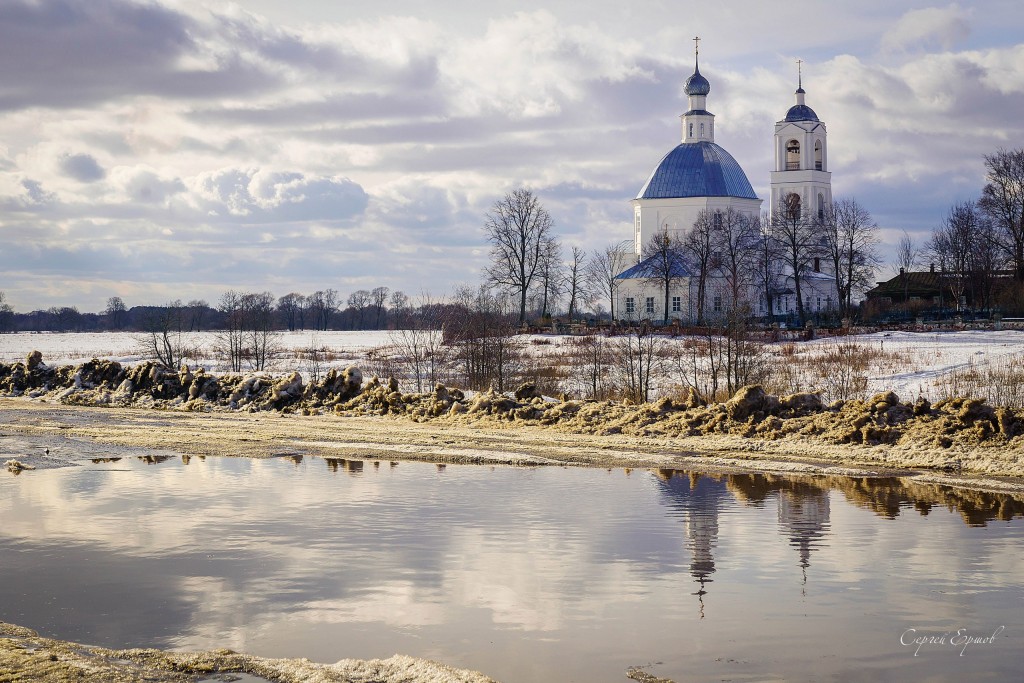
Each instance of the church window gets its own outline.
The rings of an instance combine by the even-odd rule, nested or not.
[[[654,297],[646,297],[645,302],[645,312],[648,314],[654,314],[655,310],[655,304]]]
[[[819,193],[817,197],[817,206],[818,216],[819,220],[824,220],[825,211],[823,194]]]
[[[625,305],[626,313],[635,313],[635,301],[634,297],[626,297],[625,301]]]
[[[795,193],[789,193],[785,198],[784,202],[785,208],[785,214],[787,219],[796,220],[800,219],[801,215],[801,200],[799,195]]]
[[[823,153],[822,144],[820,140],[815,141],[814,155],[815,153],[815,169],[820,171],[823,170]]]
[[[816,299],[816,310],[821,310],[821,298],[819,295]]]
[[[722,295],[716,295],[713,300],[713,307],[715,312],[722,312]]]
[[[703,121],[700,125],[700,137],[703,138],[704,136],[704,129],[705,127]]]
[[[786,144],[786,170],[800,170],[800,144],[797,140],[791,139]]]
[[[722,229],[722,211],[716,210],[713,216],[713,227],[716,229]]]
[[[820,257],[814,257],[813,266],[813,268],[814,272],[819,273],[821,272]]]
[[[681,296],[672,296],[672,312],[677,313],[681,312]]]
[[[692,121],[689,125],[688,131],[688,135],[691,139],[693,136],[693,124]]]

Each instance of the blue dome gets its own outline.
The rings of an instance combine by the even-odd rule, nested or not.
[[[809,121],[819,122],[819,120],[815,112],[809,106],[801,104],[793,106],[789,109],[785,118],[786,122]]]
[[[733,157],[723,148],[712,142],[681,143],[668,153],[660,162],[635,199],[652,199],[721,196],[758,199],[743,170]]]
[[[711,87],[707,79],[700,74],[699,69],[695,68],[695,72],[686,80],[684,91],[687,96],[700,95],[705,96],[709,94]]]

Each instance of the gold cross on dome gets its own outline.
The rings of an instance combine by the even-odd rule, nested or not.
[[[699,41],[702,39],[698,36],[696,36],[692,39],[695,43],[695,56],[699,54]]]

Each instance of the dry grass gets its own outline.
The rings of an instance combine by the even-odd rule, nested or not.
[[[977,364],[971,363],[967,367],[957,368],[947,373],[939,380],[938,387],[941,398],[971,397],[984,399],[989,405],[1016,408],[1024,408],[1024,355],[1017,355],[1009,358],[998,364],[987,362]]]

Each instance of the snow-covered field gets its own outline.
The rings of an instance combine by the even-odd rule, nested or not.
[[[113,360],[129,365],[143,362],[150,357],[144,349],[146,334],[119,332],[97,333],[21,333],[0,335],[0,362],[9,363],[25,359],[29,351],[38,350],[43,354],[44,362],[51,365],[76,364],[94,358]],[[333,357],[326,365],[345,365],[367,358],[369,351],[389,345],[389,331],[297,331],[281,333],[279,361],[283,368],[294,369],[294,362],[306,348],[329,349]],[[215,350],[218,346],[218,332],[197,332],[184,335],[183,343],[193,351],[187,357],[189,364],[217,370],[219,363]]]
[[[814,382],[809,373],[815,357],[826,354],[837,345],[850,343],[879,353],[864,371],[867,378],[866,394],[892,390],[905,400],[912,400],[920,396],[935,400],[949,390],[950,378],[967,371],[1024,366],[1024,331],[1007,330],[1003,331],[899,332],[881,332],[837,338],[825,338],[809,342],[781,342],[767,347],[773,363],[783,366],[800,367],[806,375],[794,389],[814,389]],[[39,350],[48,365],[77,364],[94,357],[134,364],[148,359],[141,345],[142,334],[111,332],[107,333],[25,333],[0,335],[0,362],[10,363],[24,359],[31,350]],[[282,332],[275,371],[302,370],[302,350],[314,347],[327,350],[326,367],[342,367],[352,364],[372,366],[375,358],[388,355],[395,342],[394,333],[383,331],[351,332],[347,331],[305,332]],[[196,333],[189,336],[188,345],[196,351],[188,358],[189,363],[216,371],[221,369],[215,350],[217,343],[217,333]],[[566,361],[557,357],[569,338],[537,335],[523,337],[524,349],[540,363],[548,356],[555,365]],[[684,339],[673,339],[665,343],[682,344]]]

